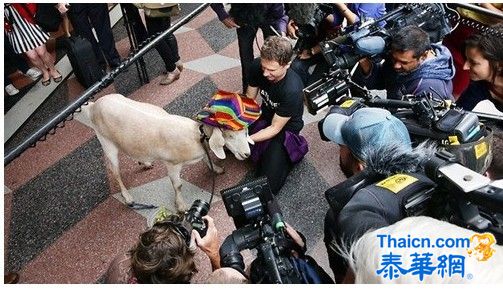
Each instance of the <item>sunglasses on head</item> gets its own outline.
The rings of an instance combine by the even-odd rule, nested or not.
[[[176,233],[180,235],[185,242],[188,247],[190,247],[191,237],[191,235],[187,228],[183,226],[180,222],[166,221],[160,221],[162,222],[157,222],[156,225],[169,225]]]

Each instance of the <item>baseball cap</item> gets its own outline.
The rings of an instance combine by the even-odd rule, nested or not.
[[[207,109],[200,112],[196,115],[196,119],[210,126],[223,128],[236,131],[246,128],[254,122],[260,117],[261,113],[260,107],[256,101],[236,93],[228,92],[219,89],[212,97],[208,104],[204,107]]]
[[[380,108],[361,108],[349,116],[335,113],[327,116],[323,125],[323,132],[327,138],[336,143],[347,146],[352,153],[362,161],[362,153],[368,145],[377,148],[384,145],[394,143],[399,143],[411,149],[411,140],[405,124],[388,111]]]

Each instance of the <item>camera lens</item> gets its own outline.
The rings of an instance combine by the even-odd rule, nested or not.
[[[206,215],[208,215],[207,214],[209,210],[209,205],[207,202],[197,199],[199,200],[194,201],[194,202],[188,212],[194,217],[199,219]]]

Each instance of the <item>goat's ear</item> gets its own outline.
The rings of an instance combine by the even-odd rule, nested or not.
[[[219,128],[213,128],[211,136],[208,143],[210,148],[219,159],[225,159],[226,157],[223,147],[224,147],[225,143],[222,132]]]

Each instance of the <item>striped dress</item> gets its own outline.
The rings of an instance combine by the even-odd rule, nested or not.
[[[40,28],[37,24],[33,24],[24,19],[12,5],[4,6],[4,13],[5,19],[9,19],[13,22],[11,31],[6,31],[7,36],[14,49],[15,52],[19,54],[32,50],[46,43],[49,38],[49,34]]]

